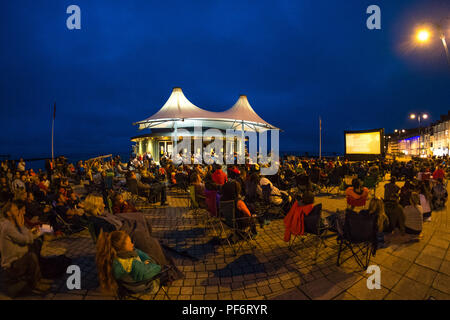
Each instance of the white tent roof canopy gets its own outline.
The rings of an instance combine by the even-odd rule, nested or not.
[[[191,103],[184,95],[181,88],[175,87],[169,98],[159,111],[145,120],[134,123],[139,125],[139,129],[152,128],[172,128],[176,125],[178,128],[187,127],[193,127],[200,124],[204,127],[213,127],[223,129],[230,129],[241,130],[244,124],[244,131],[262,131],[270,129],[279,129],[265,121],[256,113],[250,105],[245,95],[241,95],[235,104],[228,110],[221,112],[213,112],[202,109]]]

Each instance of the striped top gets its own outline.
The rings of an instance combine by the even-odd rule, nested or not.
[[[420,231],[422,230],[423,218],[423,210],[421,206],[420,205],[415,207],[416,206],[409,205],[404,208],[405,222],[405,227],[406,227],[413,230]]]

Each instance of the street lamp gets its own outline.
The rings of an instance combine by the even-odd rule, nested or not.
[[[422,29],[418,31],[417,35],[417,39],[418,41],[423,43],[428,41],[430,37],[430,32],[426,29]]]
[[[446,52],[447,61],[450,68],[450,56],[445,36],[444,27],[443,25],[445,20],[450,20],[449,16],[448,18],[444,18],[438,23],[432,23],[429,27],[425,27],[417,31],[416,38],[419,43],[426,43],[431,39],[432,35],[432,33],[431,29],[433,29],[438,33],[444,48],[445,54]]]

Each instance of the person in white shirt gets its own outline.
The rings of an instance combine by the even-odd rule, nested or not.
[[[285,201],[291,202],[291,198],[287,192],[278,189],[277,187],[273,186],[272,182],[268,179],[264,177],[263,176],[260,180],[260,185],[261,187],[265,185],[270,185],[271,193],[270,201],[274,204],[278,206],[281,206]],[[262,192],[260,188],[257,189],[258,192]],[[259,195],[262,197],[262,194]]]

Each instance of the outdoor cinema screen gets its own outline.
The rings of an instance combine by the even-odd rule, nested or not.
[[[380,155],[382,152],[382,133],[381,129],[376,131],[364,132],[345,132],[345,138],[346,154],[357,154]]]

